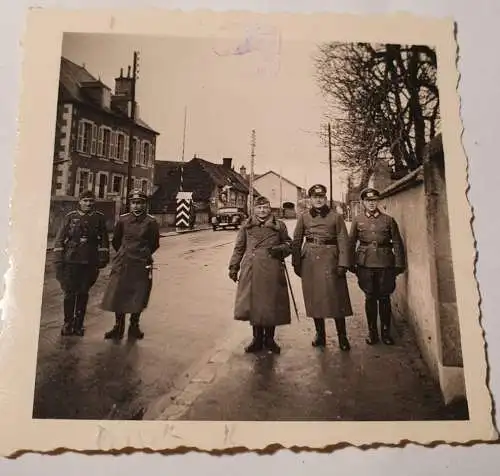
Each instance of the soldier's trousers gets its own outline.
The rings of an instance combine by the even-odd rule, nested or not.
[[[365,294],[365,308],[367,320],[370,329],[376,329],[378,315],[383,329],[388,331],[390,327],[392,311],[391,306],[390,295],[394,292],[396,284],[396,275],[393,268],[374,268],[358,267],[357,271],[358,283],[361,289]]]
[[[86,313],[90,289],[94,285],[97,280],[99,273],[98,267],[84,264],[80,264],[66,263],[57,269],[57,276],[64,294],[64,321],[68,323],[76,319],[76,325],[81,326]]]

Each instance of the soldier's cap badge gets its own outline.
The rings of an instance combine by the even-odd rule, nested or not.
[[[325,186],[320,184],[316,184],[311,187],[310,188],[308,192],[309,197],[316,196],[326,196],[327,190]]]

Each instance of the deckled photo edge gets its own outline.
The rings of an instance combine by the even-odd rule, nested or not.
[[[179,445],[179,440],[175,437],[169,439],[168,435],[162,435],[164,423],[154,423],[144,422],[131,424],[123,422],[111,422],[99,423],[90,421],[82,422],[48,422],[34,421],[30,420],[31,412],[34,366],[36,354],[38,332],[36,325],[39,319],[38,314],[22,319],[14,319],[16,315],[28,309],[32,311],[39,308],[40,288],[30,292],[30,296],[36,297],[36,301],[26,306],[24,302],[17,303],[13,300],[18,296],[22,296],[26,289],[21,282],[16,281],[16,273],[25,274],[30,263],[24,260],[25,252],[21,245],[26,246],[26,240],[21,239],[26,233],[27,220],[21,220],[19,215],[28,211],[26,204],[21,204],[27,185],[38,185],[38,189],[28,193],[28,205],[36,203],[39,207],[40,224],[40,246],[34,248],[39,251],[27,253],[30,260],[36,253],[40,258],[45,244],[45,237],[43,233],[46,229],[48,195],[46,194],[45,202],[41,201],[39,192],[47,190],[45,183],[41,186],[34,181],[34,176],[43,179],[48,178],[50,183],[50,158],[39,167],[36,172],[31,171],[27,163],[29,152],[34,150],[26,144],[26,140],[34,135],[33,124],[29,128],[21,121],[19,125],[20,135],[20,141],[18,149],[20,156],[16,159],[15,170],[15,178],[13,195],[9,253],[14,265],[7,274],[6,304],[9,311],[7,317],[9,321],[8,325],[4,328],[4,332],[11,330],[16,337],[15,342],[10,339],[11,348],[4,346],[5,352],[10,352],[2,362],[5,367],[11,366],[5,374],[7,378],[7,383],[18,389],[5,399],[10,404],[5,407],[8,412],[7,416],[21,418],[17,423],[15,437],[6,442],[4,454],[21,449],[23,439],[27,437],[26,443],[34,450],[48,450],[58,446],[79,449],[100,449],[109,445],[109,448],[119,447],[122,439],[121,434],[123,429],[124,442],[143,444],[147,442],[136,438],[147,429],[151,428],[151,445],[146,445],[158,449],[168,448],[170,444],[175,446]],[[29,100],[31,95],[26,91],[29,87],[24,85],[36,82],[37,78],[27,78],[26,73],[36,65],[47,65],[47,61],[43,61],[42,57],[52,64],[51,80],[55,79],[56,69],[56,64],[60,50],[60,40],[63,32],[70,29],[64,26],[67,19],[69,24],[77,24],[79,21],[76,16],[68,13],[54,12],[54,23],[47,11],[39,10],[31,10],[29,23],[30,29],[26,30],[25,45],[23,69],[23,81],[20,119],[25,118],[28,125],[31,121],[27,117],[30,107]],[[267,441],[263,446],[277,442],[279,437],[283,437],[282,441],[288,440],[290,435],[283,434],[279,431],[281,427],[314,428],[316,424],[284,423],[250,423],[246,422],[228,423],[219,422],[215,423],[173,422],[169,424],[175,429],[173,433],[178,432],[185,435],[182,439],[188,447],[190,439],[195,436],[191,430],[199,434],[201,428],[217,428],[221,431],[231,427],[233,435],[239,434],[239,438],[234,438],[236,446],[247,446],[244,441],[254,441],[253,445],[247,445],[256,448],[260,445],[259,438],[255,435],[256,439],[249,437],[251,433],[245,434],[247,430],[255,428],[258,432],[261,426],[268,426],[279,427],[272,441]],[[318,441],[311,445],[320,447],[325,444],[323,438],[331,440],[337,438],[342,434],[349,435],[349,439],[357,444],[366,444],[367,439],[356,437],[361,433],[357,430],[363,428],[363,435],[382,435],[378,424],[350,423],[341,423],[338,427],[340,431],[331,430],[332,434],[328,436],[329,431],[324,431]],[[470,424],[457,423],[437,422],[432,424],[445,429],[443,436],[444,440],[456,438],[455,432],[460,426],[467,435]],[[457,143],[463,151],[460,137],[461,129],[444,135],[449,138],[444,140],[445,146],[454,150]],[[94,17],[85,14],[85,25],[81,25],[82,31],[92,31],[93,19],[99,24],[105,24],[104,14]],[[477,342],[468,344],[468,339],[463,341],[463,348],[470,347],[469,353],[478,352],[477,345],[482,331],[477,327],[475,333]],[[428,423],[390,423],[393,430],[397,427],[429,427]],[[55,105],[55,86],[48,101],[44,104],[50,108],[50,114],[54,117]],[[12,372],[12,367],[16,362],[23,365],[23,370],[18,374],[24,377],[16,380],[16,374]],[[478,403],[485,403],[484,399],[489,397],[487,388],[474,389],[474,393],[481,391],[482,397],[478,398]],[[211,438],[199,442],[199,447],[212,448],[213,443],[208,442],[215,436],[212,432]],[[106,444],[96,438],[96,430],[98,435],[107,434],[113,438]],[[52,131],[47,138],[43,132],[41,142],[46,141],[49,153],[53,135]],[[289,20],[306,20],[307,15],[287,14]],[[114,13],[118,25],[127,18],[127,13]],[[391,435],[385,435],[387,443],[397,444],[399,439]],[[50,26],[53,30],[42,43],[44,27]],[[32,277],[27,289],[42,275],[41,268],[38,274]],[[301,446],[310,446],[309,441],[302,444],[292,438],[290,444]],[[28,351],[20,345],[24,342],[35,346]],[[45,48],[42,54],[29,51],[35,47],[41,49]],[[13,400],[17,400],[23,404],[12,408]],[[345,426],[352,426],[355,432],[352,436]],[[54,435],[54,441],[50,442],[46,439],[47,434]],[[213,446],[213,448],[223,448],[227,442],[221,438],[222,446]],[[471,437],[476,438],[475,429],[471,429]],[[421,441],[429,442],[429,438],[424,435]],[[325,430],[327,424],[321,423],[319,427]],[[25,374],[29,376],[31,381],[24,381]],[[108,32],[103,25],[102,30],[95,29],[101,32]],[[473,400],[471,400],[471,413],[473,417]],[[36,18],[37,13],[43,13],[40,19]],[[474,298],[477,294],[475,289],[471,291]],[[458,83],[458,74],[455,70],[454,75]],[[448,119],[446,129],[450,128],[450,123]],[[13,241],[19,237],[19,245]],[[449,137],[458,136],[458,142],[454,139]],[[460,324],[464,325],[462,313]],[[466,165],[466,158],[464,154],[464,169]],[[455,87],[454,92],[457,96],[458,102],[458,93]],[[481,434],[481,438],[488,438],[488,436]],[[406,19],[410,20],[411,16],[405,15]],[[20,352],[23,359],[18,360]],[[447,91],[446,95],[451,95],[451,91]],[[469,373],[474,375],[474,368]],[[414,441],[420,440],[416,435]],[[457,67],[454,60],[452,66]],[[450,161],[447,154],[445,160]],[[458,188],[460,184],[452,184]],[[480,353],[484,352],[484,344]],[[10,342],[4,337],[4,342]],[[196,27],[195,21],[191,26]],[[465,195],[465,188],[461,191]],[[456,250],[453,257],[456,259]],[[142,32],[147,32],[143,27]],[[46,82],[46,76],[42,82]],[[469,362],[469,368],[473,365]],[[50,428],[52,432],[46,432]],[[468,264],[467,269],[472,267]],[[24,327],[29,325],[28,330]],[[31,433],[32,437],[27,436]],[[162,427],[161,431],[158,426]]]

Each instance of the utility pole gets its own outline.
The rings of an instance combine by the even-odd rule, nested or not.
[[[253,187],[254,181],[254,165],[255,157],[256,137],[256,133],[254,128],[251,134],[251,159],[250,168],[249,191],[249,215],[251,215],[253,211],[254,201],[253,191],[254,191]]]
[[[328,126],[328,140],[329,162],[329,166],[330,188],[330,208],[333,208],[333,195],[332,190],[333,186],[332,167],[332,154],[331,133],[331,125],[329,121]]]
[[[128,156],[127,179],[127,186],[126,207],[127,211],[130,211],[130,201],[129,196],[132,189],[132,172],[135,148],[133,147],[134,143],[133,138],[136,115],[136,84],[138,69],[138,61],[139,53],[134,50],[133,59],[133,68],[131,82],[131,89],[130,93],[131,99],[130,125],[129,132],[129,152]]]

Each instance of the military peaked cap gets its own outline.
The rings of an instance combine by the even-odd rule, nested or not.
[[[268,198],[261,196],[257,198],[256,198],[254,202],[254,206],[258,206],[263,205],[270,204],[270,200]]]
[[[327,190],[325,186],[320,184],[316,184],[311,187],[310,187],[308,191],[308,195],[309,197],[316,196],[326,196],[327,192]]]
[[[90,198],[95,199],[95,196],[93,192],[91,191],[84,191],[79,195],[79,199],[81,200],[83,199]]]
[[[363,190],[362,189],[360,196],[361,200],[375,200],[379,199],[380,195],[379,191],[373,188],[367,188]]]
[[[146,201],[147,199],[147,195],[143,192],[140,190],[132,190],[130,194],[129,195],[129,199],[132,200],[142,200]]]

